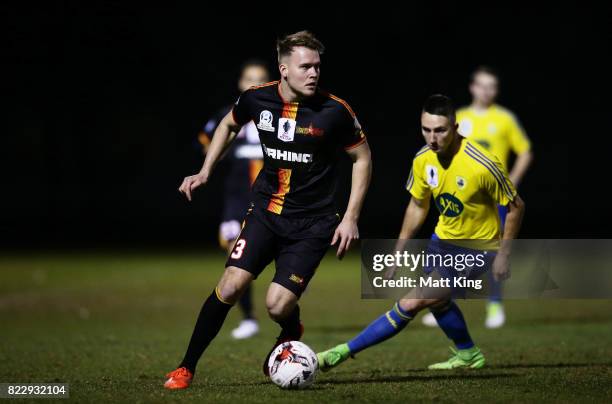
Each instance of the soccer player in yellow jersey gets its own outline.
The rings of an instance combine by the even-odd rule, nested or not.
[[[524,204],[509,180],[505,169],[498,159],[478,145],[458,134],[453,104],[447,96],[433,95],[425,102],[421,117],[421,126],[426,145],[416,154],[406,186],[412,197],[406,211],[399,238],[405,240],[415,236],[426,218],[432,198],[440,214],[438,222],[428,248],[429,254],[482,254],[485,263],[478,270],[491,270],[497,279],[504,279],[508,276],[509,264],[510,242],[518,234],[524,210]],[[318,354],[319,367],[324,371],[336,366],[349,357],[398,333],[423,309],[429,308],[434,315],[440,327],[456,346],[449,360],[431,365],[430,369],[481,368],[485,363],[485,358],[471,338],[459,307],[451,300],[457,290],[443,289],[436,295],[422,295],[418,289],[412,291],[350,341]],[[429,275],[452,280],[462,277],[463,273],[454,267],[435,264],[424,268]],[[460,240],[477,239],[489,244],[499,245],[497,251],[482,251],[462,246]],[[497,209],[497,204],[509,207],[503,234]]]
[[[496,157],[507,170],[510,153],[516,154],[516,159],[509,173],[509,179],[517,188],[527,171],[533,159],[530,142],[525,132],[512,112],[496,103],[496,99],[499,91],[499,76],[492,68],[485,66],[480,66],[472,74],[469,90],[472,96],[472,104],[457,110],[457,121],[459,125],[459,133],[474,143],[477,143]],[[501,283],[490,278],[490,293],[485,324],[486,328],[499,328],[505,323],[505,314],[502,304],[502,294]],[[423,324],[430,326],[436,326],[436,321],[432,315],[423,316]],[[503,226],[506,214],[505,206],[499,205],[499,213]]]

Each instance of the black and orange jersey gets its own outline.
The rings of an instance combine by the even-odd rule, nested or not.
[[[252,88],[244,92],[236,102],[232,111],[234,119],[241,126],[250,121],[254,122],[258,130],[264,156],[264,165],[255,182],[253,189],[255,206],[283,216],[317,216],[335,212],[334,199],[336,184],[336,167],[338,160],[338,151],[343,149],[347,150],[358,146],[366,141],[365,135],[353,111],[345,101],[321,90],[303,102],[285,102],[280,91],[280,83],[276,81]]]

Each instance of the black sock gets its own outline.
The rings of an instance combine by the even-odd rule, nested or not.
[[[252,296],[251,286],[249,285],[241,297],[239,301],[239,305],[245,319],[254,319],[253,311]]]
[[[197,364],[204,351],[220,330],[229,311],[233,305],[222,302],[217,295],[217,291],[215,289],[204,303],[200,312],[187,350],[184,358],[179,367],[185,367],[194,373]]]
[[[294,310],[284,319],[277,322],[282,328],[279,338],[293,338],[298,339],[300,336],[300,309],[298,304],[296,304]]]

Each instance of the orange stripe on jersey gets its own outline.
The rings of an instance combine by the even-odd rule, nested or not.
[[[253,159],[249,161],[249,177],[250,185],[254,185],[253,184],[263,166],[263,160],[257,159]]]
[[[297,102],[285,102],[283,108],[281,117],[284,118],[295,120],[296,118],[299,105]]]
[[[354,119],[356,115],[348,103],[342,99],[332,94],[328,93],[324,91],[321,91],[321,95],[322,94],[342,104],[349,112]]]
[[[364,143],[366,140],[365,136],[362,131],[361,136],[361,138],[355,143],[351,145],[344,147],[344,151],[345,149],[347,151],[357,147]]]
[[[281,214],[286,194],[289,192],[290,188],[291,169],[278,169],[278,183],[279,183],[277,192],[271,196],[267,209],[269,211],[276,214]]]
[[[281,89],[280,80],[277,88],[277,92],[280,98],[283,102],[283,109],[281,114],[281,118],[285,118],[295,120],[297,115],[297,112],[299,107],[299,103],[295,102],[289,102],[285,100],[282,94]]]
[[[259,85],[250,87],[252,90],[270,86],[279,84],[279,81],[271,81],[273,82],[269,82]]]

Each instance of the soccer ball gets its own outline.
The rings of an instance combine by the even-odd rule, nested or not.
[[[281,388],[286,389],[302,389],[308,387],[314,382],[318,365],[316,354],[305,344],[299,341],[290,341],[278,345],[272,353],[268,361],[269,374],[272,381]]]

